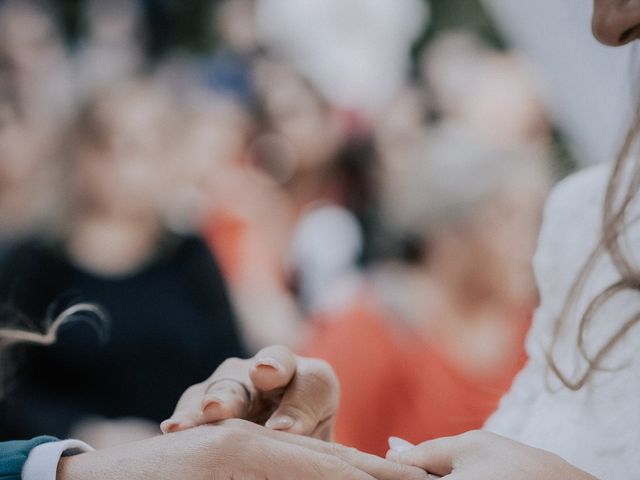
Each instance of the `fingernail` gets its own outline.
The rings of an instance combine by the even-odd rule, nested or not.
[[[392,452],[398,453],[402,453],[412,449],[415,445],[403,439],[396,437],[389,437],[388,442],[390,448]]]
[[[172,433],[179,429],[180,425],[177,421],[170,419],[164,421],[160,424],[160,428],[162,432],[166,434],[168,433]]]
[[[295,422],[294,419],[288,416],[277,416],[269,419],[265,425],[268,428],[275,430],[286,430],[292,428]]]
[[[283,368],[281,363],[275,359],[271,357],[259,357],[256,362],[256,366],[265,366],[270,367],[276,370],[282,370]]]

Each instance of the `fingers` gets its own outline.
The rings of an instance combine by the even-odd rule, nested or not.
[[[285,431],[301,435],[312,435],[320,428],[327,430],[326,423],[331,421],[337,409],[339,401],[339,384],[330,366],[325,362],[319,360],[305,359],[299,359],[297,372],[287,387],[279,405],[266,424],[268,428]]]
[[[296,374],[297,366],[297,361],[296,357],[288,348],[280,346],[271,346],[263,349],[251,359],[252,364],[249,374],[251,380],[256,389],[263,392],[269,392],[286,387],[291,381]]]
[[[179,431],[196,426],[232,418],[245,418],[252,398],[256,392],[250,381],[248,372],[250,364],[248,360],[232,358],[222,363],[209,379],[186,390],[179,401],[171,418],[161,423],[161,430],[165,433],[169,433]]]
[[[379,457],[361,452],[355,449],[307,438],[307,440],[318,442],[313,445],[308,444],[306,448],[315,448],[323,450],[328,448],[330,453],[359,469],[366,472],[378,480],[424,480],[428,478],[426,472],[419,468],[388,461]]]
[[[172,416],[161,423],[160,428],[163,433],[171,433],[184,430],[198,425],[201,414],[201,405],[206,387],[204,383],[194,385],[186,390],[181,397]]]
[[[259,426],[242,422],[232,421],[221,424],[233,428],[250,429],[254,432],[286,444],[289,449],[295,446],[303,447],[324,456],[333,457],[378,480],[424,480],[428,478],[427,474],[421,469],[407,465],[388,461],[379,457],[361,452],[355,449],[311,438],[280,431],[272,431]],[[337,478],[326,474],[321,478]]]
[[[232,418],[250,419],[275,430],[281,430],[303,435],[330,436],[339,400],[339,385],[331,367],[324,361],[296,357],[287,347],[274,346],[263,349],[250,360],[230,359],[222,364],[209,379],[188,389],[181,398],[172,417],[161,424],[161,429],[165,434],[208,423],[213,423]]]
[[[415,466],[434,474],[441,476],[449,475],[454,469],[455,462],[461,450],[461,436],[455,437],[447,437],[425,442],[413,448],[410,448],[403,451],[390,450],[385,457],[389,460],[403,464]]]
[[[241,383],[232,379],[224,379],[211,382],[205,393],[201,403],[202,414],[200,419],[201,423],[211,423],[232,418],[247,418],[251,400],[251,392],[248,387]]]
[[[278,462],[281,466],[288,458],[293,464],[285,467],[287,477],[283,476],[283,472],[278,472],[282,478],[317,480],[324,480],[328,479],[337,480],[382,480],[333,455],[317,452],[295,445],[282,443],[281,454],[277,457],[281,460]],[[395,477],[399,480],[404,477]]]

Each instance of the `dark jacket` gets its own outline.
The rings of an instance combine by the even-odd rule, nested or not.
[[[46,437],[42,436],[31,440],[0,442],[0,480],[20,480],[23,467],[31,451],[39,445],[58,440],[52,437]]]

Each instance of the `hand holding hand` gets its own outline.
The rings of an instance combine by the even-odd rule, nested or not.
[[[474,431],[457,436],[428,441],[412,448],[408,447],[398,450],[390,450],[387,454],[387,459],[405,464],[419,467],[430,473],[440,475],[446,480],[514,480],[543,480],[552,479],[575,480],[596,480],[594,477],[574,467],[559,457],[543,450],[536,449],[488,432]]]
[[[328,440],[332,439],[334,422],[339,400],[339,385],[333,370],[326,362],[296,356],[288,348],[276,346],[265,348],[248,361],[235,358],[226,361],[206,380],[189,388],[182,396],[171,418],[160,424],[163,433],[176,432],[197,426],[233,418],[245,419],[272,429]]]

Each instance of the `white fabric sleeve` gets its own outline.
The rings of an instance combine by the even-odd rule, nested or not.
[[[76,440],[63,440],[65,441],[51,442],[40,445],[35,448],[30,452],[22,471],[22,480],[55,480],[59,460],[63,456],[73,455],[93,450],[94,449],[82,441]]]

